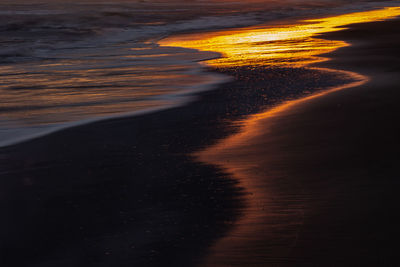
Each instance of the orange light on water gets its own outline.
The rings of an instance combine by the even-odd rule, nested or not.
[[[301,66],[323,60],[316,55],[330,52],[334,50],[347,45],[345,42],[320,39],[314,36],[324,33],[342,30],[345,25],[383,20],[393,18],[400,15],[400,7],[389,7],[379,10],[354,13],[318,19],[305,20],[296,24],[280,26],[266,26],[252,27],[236,30],[224,30],[211,33],[193,34],[188,34],[173,36],[160,41],[159,44],[166,46],[175,46],[188,48],[192,48],[204,51],[212,51],[222,53],[222,58],[206,61],[210,65],[220,67],[248,65]]]

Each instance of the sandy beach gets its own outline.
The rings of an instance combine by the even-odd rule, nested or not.
[[[399,239],[397,205],[399,201],[398,187],[399,113],[399,20],[353,25],[349,30],[322,35],[327,40],[343,40],[353,44],[326,56],[332,59],[313,67],[346,70],[368,76],[370,80],[361,86],[340,90],[297,103],[270,116],[261,116],[284,100],[302,98],[321,91],[351,83],[352,78],[335,72],[306,68],[240,67],[209,70],[234,76],[234,80],[211,91],[200,93],[197,99],[188,105],[137,117],[113,119],[68,129],[16,145],[0,149],[1,213],[5,215],[0,224],[0,260],[3,266],[189,266],[197,265],[216,266],[397,266],[399,262],[395,242]],[[257,130],[257,136],[245,134],[249,125]]]

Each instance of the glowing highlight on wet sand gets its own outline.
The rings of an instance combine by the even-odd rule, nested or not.
[[[274,120],[282,116],[287,112],[292,111],[311,100],[336,91],[361,85],[368,81],[368,77],[353,72],[318,68],[326,72],[337,72],[353,78],[354,82],[339,87],[329,88],[322,92],[307,96],[301,99],[288,101],[259,114],[252,115],[237,123],[242,126],[240,132],[224,139],[214,145],[195,154],[198,160],[205,163],[215,165],[226,172],[231,174],[248,193],[245,200],[247,205],[243,215],[235,225],[230,234],[220,240],[212,247],[209,255],[206,259],[204,265],[209,266],[231,266],[249,263],[248,259],[256,259],[257,263],[274,265],[282,260],[297,243],[297,229],[302,224],[304,209],[302,205],[307,196],[284,196],[274,191],[269,180],[279,179],[285,176],[281,173],[265,173],[268,160],[277,155],[259,155],[257,151],[259,144],[253,140],[265,138]],[[400,7],[391,7],[379,10],[349,14],[325,18],[302,21],[298,24],[269,27],[264,26],[202,34],[198,35],[190,34],[171,37],[161,41],[162,45],[178,46],[219,52],[224,57],[206,62],[210,65],[219,68],[251,65],[274,67],[298,67],[326,60],[318,55],[330,52],[348,45],[347,42],[326,40],[315,38],[319,34],[342,30],[345,25],[377,21],[393,18],[400,15]],[[261,240],[268,240],[267,245],[254,246],[250,244],[260,244]],[[277,238],[276,233],[281,233],[283,240]],[[269,140],[268,144],[274,145],[274,140]],[[262,250],[268,247],[268,251]]]
[[[175,46],[188,48],[192,48],[204,51],[212,51],[222,53],[222,58],[207,61],[207,64],[219,67],[229,67],[247,65],[280,66],[302,66],[324,60],[316,55],[330,52],[339,48],[347,45],[345,42],[320,39],[315,37],[316,35],[328,32],[343,30],[343,26],[356,23],[360,23],[376,21],[393,18],[400,15],[400,7],[391,7],[383,9],[371,11],[354,13],[319,19],[306,20],[302,21],[297,24],[274,26],[264,26],[244,28],[244,29],[220,31],[209,33],[197,34],[186,34],[169,37],[159,42],[162,46]]]

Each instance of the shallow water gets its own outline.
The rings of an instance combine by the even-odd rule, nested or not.
[[[174,33],[251,25],[276,19],[348,11],[361,8],[369,8],[383,3],[374,2],[347,5],[339,1],[287,1],[283,2],[263,1],[240,2],[216,1],[187,2],[171,1],[148,2],[144,1],[121,1],[110,3],[98,1],[42,1],[34,3],[30,1],[5,1],[0,4],[0,146],[8,145],[51,132],[58,129],[107,117],[155,110],[183,103],[189,101],[188,93],[198,90],[207,90],[227,79],[205,72],[199,61],[220,56],[216,53],[205,52],[173,47],[159,47],[155,42],[161,38]]]

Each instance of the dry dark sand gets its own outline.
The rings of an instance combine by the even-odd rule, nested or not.
[[[330,73],[304,69],[256,69],[244,68],[219,70],[235,76],[236,80],[215,90],[203,93],[190,105],[143,116],[109,120],[69,129],[44,137],[0,150],[0,209],[2,216],[0,223],[0,266],[191,266],[204,260],[210,246],[235,229],[233,225],[245,216],[249,188],[242,188],[235,177],[214,167],[194,161],[190,155],[237,131],[231,122],[260,111],[284,99],[300,97],[322,88],[342,84],[349,81]],[[238,251],[260,251],[256,255],[239,253],[236,263],[241,266],[277,264],[272,266],[355,266],[361,263],[372,266],[397,265],[397,244],[399,237],[397,207],[399,201],[398,186],[398,99],[399,25],[398,21],[356,26],[352,32],[334,33],[329,38],[354,38],[358,46],[341,49],[330,64],[373,75],[371,82],[364,86],[333,93],[309,102],[285,113],[279,118],[268,121],[270,132],[263,138],[250,141],[258,143],[256,152],[263,164],[259,177],[268,181],[269,191],[274,190],[276,207],[287,207],[287,197],[303,207],[304,217],[295,227],[296,243],[290,253],[275,244],[285,244],[288,234],[272,230],[276,243],[264,240]],[[266,173],[284,173],[284,179],[273,179]],[[280,261],[272,260],[270,251],[277,251]],[[229,251],[220,261],[228,263],[231,255]],[[247,149],[241,147],[237,155],[243,156]],[[280,217],[276,216],[278,226]]]

